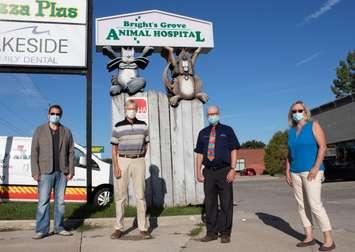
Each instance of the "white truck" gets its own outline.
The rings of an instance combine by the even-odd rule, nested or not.
[[[37,201],[37,182],[31,177],[31,161],[30,163],[32,137],[0,136],[0,201]],[[92,183],[94,199],[95,206],[105,206],[111,200],[113,193],[111,165],[103,161],[94,154],[92,156]],[[65,200],[73,202],[86,202],[86,149],[75,143],[75,177],[68,183],[65,195]]]

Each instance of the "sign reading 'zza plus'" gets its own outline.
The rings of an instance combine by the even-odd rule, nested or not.
[[[133,46],[137,47],[146,46],[163,47],[161,46],[182,47],[201,47],[206,49],[210,49],[214,47],[213,36],[213,32],[212,23],[205,21],[169,13],[156,10],[148,11],[121,15],[96,19],[96,45],[99,52],[105,45],[116,46]]]
[[[49,67],[86,67],[86,37],[87,29],[86,25],[87,19],[87,0],[0,0],[0,65],[5,65]]]

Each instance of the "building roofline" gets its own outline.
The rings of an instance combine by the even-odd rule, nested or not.
[[[312,109],[311,110],[311,115],[314,116],[327,111],[346,105],[350,103],[355,102],[355,94],[351,94],[351,95],[346,96],[324,104],[319,106]]]

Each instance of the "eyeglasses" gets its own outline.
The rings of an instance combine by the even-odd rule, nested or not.
[[[62,116],[61,115],[60,113],[50,113],[50,115]]]
[[[296,112],[301,113],[305,112],[304,111],[303,109],[299,109],[297,110],[292,110],[292,113],[298,113]]]

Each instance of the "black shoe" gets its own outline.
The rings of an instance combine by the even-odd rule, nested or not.
[[[316,244],[316,242],[314,239],[308,242],[306,242],[302,241],[296,244],[297,247],[305,247],[312,246]]]
[[[319,247],[319,251],[330,251],[334,249],[335,249],[335,245],[334,241],[330,247],[329,247],[322,245]]]
[[[213,234],[208,234],[199,241],[203,242],[207,242],[212,241],[217,239],[218,237],[216,234],[212,235]]]
[[[221,238],[221,243],[230,243],[230,236],[226,235],[222,235]]]

